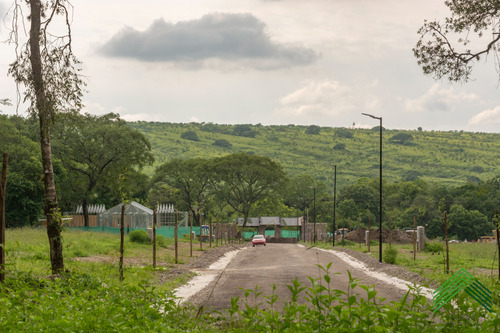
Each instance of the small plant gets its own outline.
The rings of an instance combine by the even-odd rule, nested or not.
[[[165,237],[161,235],[157,235],[156,238],[156,244],[161,247],[166,248],[167,248],[167,241]]]
[[[443,252],[443,244],[439,242],[431,242],[429,243],[425,243],[424,250],[426,252],[434,253],[438,253]]]
[[[148,237],[148,233],[144,230],[134,230],[129,234],[129,238],[131,242],[143,244],[151,243]]]
[[[386,249],[385,247],[383,259],[384,261],[385,262],[389,264],[395,264],[397,259],[398,251],[395,247],[387,247]]]

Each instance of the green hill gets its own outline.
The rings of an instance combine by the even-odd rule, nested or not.
[[[290,125],[276,126],[250,125],[223,125],[208,123],[185,123],[131,122],[130,126],[145,134],[151,143],[156,160],[155,165],[146,169],[146,173],[152,175],[155,167],[174,158],[213,157],[242,151],[267,156],[280,163],[291,177],[306,173],[317,179],[325,181],[329,186],[333,184],[333,164],[337,164],[337,183],[339,187],[353,183],[358,177],[378,177],[379,163],[379,129],[354,129]],[[455,131],[444,132],[428,131],[383,130],[383,178],[389,181],[408,180],[419,178],[429,181],[458,185],[470,181],[486,180],[500,173],[500,134],[463,132]]]

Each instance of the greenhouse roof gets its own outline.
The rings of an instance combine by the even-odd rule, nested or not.
[[[134,201],[132,201],[125,205],[125,215],[153,215],[153,210],[150,209]],[[121,203],[100,214],[101,215],[120,215],[123,203]]]

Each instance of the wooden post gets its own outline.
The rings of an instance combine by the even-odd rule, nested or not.
[[[496,232],[497,244],[499,257],[498,261],[499,269],[498,267],[499,273],[499,281],[500,279],[500,242],[499,235],[500,237],[499,230],[499,220],[498,211],[497,209],[495,213],[496,217]]]
[[[178,212],[176,209],[175,214],[175,222],[174,235],[175,253],[175,262],[177,265],[178,261]]]
[[[5,276],[5,231],[6,233],[5,224],[5,209],[6,187],[7,174],[8,162],[8,154],[4,153],[3,155],[2,172],[0,190],[0,283],[4,282]]]
[[[212,246],[212,218],[210,215],[209,224],[209,239],[210,249]]]
[[[220,222],[219,217],[217,217],[216,228],[215,236],[216,244],[216,248],[218,245],[218,236],[220,236]]]
[[[444,225],[445,237],[446,255],[446,274],[449,274],[449,252],[448,239],[448,235],[447,233],[448,229],[447,222],[447,214],[445,211],[444,220]]]
[[[372,252],[370,250],[370,245],[371,235],[370,237],[371,219],[369,214],[368,217],[368,253]]]
[[[124,277],[123,276],[123,271],[124,241],[124,231],[125,211],[125,204],[122,204],[121,215],[120,236],[120,254],[119,265],[120,281],[123,281]]]
[[[194,256],[193,255],[193,241],[192,237],[193,225],[193,216],[192,212],[188,213],[190,214],[190,233],[189,237],[190,241],[190,257]]]
[[[202,212],[200,212],[199,217],[200,236],[200,240],[199,238],[200,244],[200,251],[204,250],[203,249],[202,242],[202,224],[203,216]]]
[[[415,262],[416,260],[416,218],[414,215],[413,228],[413,258]]]
[[[153,212],[153,226],[152,230],[153,234],[152,238],[153,244],[153,268],[156,269],[156,221],[157,213],[156,208]]]

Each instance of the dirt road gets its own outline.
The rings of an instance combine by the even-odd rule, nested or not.
[[[289,299],[291,294],[287,287],[295,277],[306,286],[311,286],[309,277],[318,278],[324,274],[316,265],[326,267],[328,263],[332,263],[330,274],[332,278],[331,287],[335,289],[347,290],[349,277],[347,273],[348,269],[352,276],[365,285],[374,285],[379,297],[386,298],[388,302],[399,300],[404,292],[393,285],[367,274],[365,270],[348,264],[332,253],[315,248],[307,248],[302,245],[292,244],[267,244],[267,246],[252,247],[248,246],[239,251],[223,270],[210,270],[198,271],[202,274],[217,274],[215,280],[187,300],[191,303],[209,308],[220,310],[228,308],[232,297],[239,296],[243,298],[245,289],[254,289],[257,285],[264,295],[272,295],[272,284],[276,285],[276,293],[282,301],[277,306],[281,305]],[[364,290],[358,288],[357,291],[360,295],[365,296]],[[265,303],[265,299],[261,299],[261,303]]]

